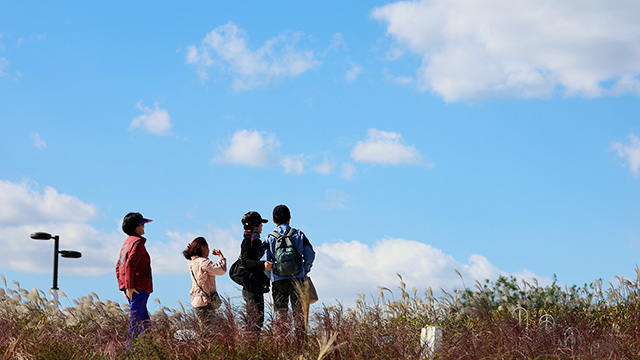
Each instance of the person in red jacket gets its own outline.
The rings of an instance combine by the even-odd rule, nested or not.
[[[151,325],[150,318],[147,308],[147,302],[150,295],[153,291],[152,279],[151,260],[149,255],[145,247],[146,239],[143,237],[145,224],[152,221],[143,217],[140,213],[134,212],[130,212],[124,218],[122,224],[122,229],[128,236],[121,249],[119,259],[116,265],[116,273],[119,289],[123,292],[129,303],[130,309],[130,320],[128,332],[130,340],[133,340]]]

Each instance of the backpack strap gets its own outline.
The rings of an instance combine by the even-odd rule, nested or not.
[[[280,240],[283,236],[291,238],[298,230],[294,228],[291,227],[289,231],[286,235],[280,234],[278,232],[274,231],[269,234],[269,235],[273,236],[276,240]]]

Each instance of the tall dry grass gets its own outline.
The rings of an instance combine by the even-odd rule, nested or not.
[[[266,326],[258,338],[252,330],[242,305],[234,305],[226,298],[211,327],[203,329],[192,311],[181,306],[176,310],[163,307],[152,315],[153,327],[138,339],[132,351],[125,350],[128,313],[127,306],[101,299],[93,293],[76,300],[69,299],[61,292],[62,306],[58,307],[47,299],[48,295],[38,289],[25,290],[15,281],[10,287],[2,276],[4,287],[0,289],[0,359],[328,359],[420,359],[424,349],[420,347],[419,335],[422,327],[433,325],[444,328],[443,346],[433,358],[440,359],[640,359],[640,270],[636,269],[636,279],[620,278],[605,287],[600,279],[588,285],[567,287],[554,283],[548,286],[541,286],[503,277],[493,282],[476,283],[473,288],[459,289],[453,293],[439,292],[438,297],[430,287],[420,295],[416,289],[408,290],[400,276],[398,289],[380,288],[378,295],[366,297],[362,294],[351,308],[340,303],[324,304],[310,311],[306,303],[306,333],[297,337],[293,322],[279,328],[272,307],[268,305]]]

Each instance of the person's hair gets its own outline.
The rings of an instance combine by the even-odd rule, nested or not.
[[[291,217],[289,208],[285,205],[280,205],[276,206],[273,211],[273,219],[276,224],[277,225],[284,224],[289,222]]]
[[[186,260],[191,260],[192,256],[196,256],[203,257],[203,248],[208,247],[208,243],[204,237],[197,237],[190,243],[189,243],[187,247],[182,253]]]
[[[248,222],[243,222],[243,229],[246,230],[253,230],[255,226],[259,226],[260,222],[252,221],[246,221]]]
[[[256,227],[260,225],[260,223],[253,222],[248,225],[243,225],[243,229],[246,230],[252,230]]]
[[[122,224],[122,229],[125,234],[132,236],[140,236],[135,231],[140,222],[144,218],[141,214],[137,212],[129,212],[124,218]]]

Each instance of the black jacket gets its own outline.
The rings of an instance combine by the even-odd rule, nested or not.
[[[270,281],[264,272],[264,262],[259,259],[263,256],[265,250],[260,239],[260,234],[249,231],[245,231],[241,247],[241,252],[240,256],[242,266],[246,268],[251,274],[245,286],[246,289],[251,292],[255,292],[259,291],[268,292]]]

